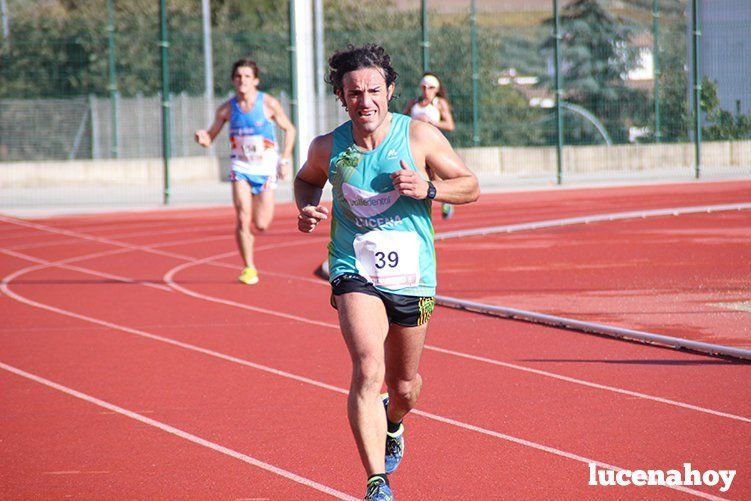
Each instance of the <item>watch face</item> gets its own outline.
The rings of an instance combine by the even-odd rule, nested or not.
[[[436,189],[435,187],[431,182],[428,187],[427,196],[427,198],[432,199],[434,199],[436,195]]]

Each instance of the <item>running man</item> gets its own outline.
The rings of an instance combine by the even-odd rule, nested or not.
[[[251,220],[257,231],[265,231],[273,219],[274,203],[274,193],[277,177],[283,180],[291,176],[291,158],[296,134],[296,130],[276,98],[258,90],[259,71],[255,62],[246,58],[234,62],[232,69],[232,81],[236,92],[235,96],[217,108],[214,122],[208,130],[198,130],[195,134],[196,143],[208,148],[226,123],[230,122],[231,168],[232,193],[236,216],[236,241],[245,266],[237,280],[249,285],[258,283],[259,279],[254,262],[253,248],[254,238],[251,228]],[[284,131],[284,145],[280,157],[278,149],[274,123]]]
[[[446,132],[452,132],[455,128],[455,123],[445,87],[437,75],[431,72],[425,72],[419,85],[420,95],[408,101],[404,109],[404,114],[409,115],[414,119],[426,122]],[[444,202],[441,207],[443,219],[448,219],[453,215],[454,211],[453,205]]]
[[[435,302],[436,270],[431,213],[432,201],[460,204],[475,201],[479,195],[477,179],[456,154],[444,136],[435,127],[387,110],[398,78],[384,49],[378,45],[352,46],[331,56],[328,81],[351,119],[311,143],[306,162],[295,179],[295,197],[299,210],[298,227],[301,232],[313,232],[319,222],[329,218],[329,210],[320,203],[322,189],[328,179],[334,187],[329,261],[332,306],[338,310],[339,324],[353,363],[347,410],[349,421],[368,480],[365,500],[393,500],[387,475],[397,468],[404,452],[404,417],[416,404],[423,383],[418,368],[428,324]],[[431,172],[442,179],[431,183]],[[380,395],[385,381],[389,393]]]

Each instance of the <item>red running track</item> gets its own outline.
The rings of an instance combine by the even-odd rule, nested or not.
[[[0,438],[2,445],[0,496],[4,499],[76,497],[287,499],[360,498],[364,480],[344,415],[350,363],[328,302],[328,287],[312,274],[324,256],[325,232],[313,236],[296,234],[292,207],[280,206],[274,227],[257,241],[261,283],[251,288],[233,282],[240,266],[232,238],[231,208],[61,218],[31,222],[5,218],[0,224],[0,276],[5,277],[0,305],[4,321],[0,330]],[[703,495],[742,500],[751,496],[751,388],[751,365],[440,308],[432,323],[422,368],[426,384],[419,410],[407,420],[407,458],[391,481],[398,499],[599,498],[682,498]],[[682,193],[695,205],[731,202],[745,193],[742,184],[701,183],[671,186],[486,195],[476,206],[460,207],[454,220],[437,222],[439,231],[644,208],[673,207]],[[687,487],[688,491],[657,487],[597,487],[587,485],[589,460],[627,469],[680,469],[685,462],[700,470],[734,469],[738,472],[728,493],[709,486]],[[461,252],[450,248],[464,239],[439,243],[442,295],[456,295],[451,271],[479,264],[485,243],[500,244],[521,234],[467,239],[476,245]],[[629,224],[617,222],[570,229],[568,241],[583,237],[586,245],[608,242],[587,232]],[[506,252],[509,263],[528,258],[528,247]],[[634,249],[650,246],[635,238]],[[642,221],[640,232],[658,219]],[[540,240],[539,232],[529,232],[527,238]]]
[[[439,241],[441,294],[462,299],[548,314],[716,344],[751,348],[751,209],[719,211],[708,213],[681,213],[538,229],[509,234],[501,233]],[[649,209],[748,203],[751,183],[718,184],[601,190],[612,195],[612,206],[600,197],[584,203],[581,199],[587,190],[575,190],[563,197],[535,201],[535,210],[546,214],[546,208],[559,203],[564,208],[573,200],[577,208],[587,214],[616,214],[626,211]]]

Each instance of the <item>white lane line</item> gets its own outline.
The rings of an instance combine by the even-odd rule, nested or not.
[[[653,401],[720,417],[751,423],[751,418],[745,417],[664,398],[611,386],[596,383],[511,363],[442,348],[428,344],[423,347],[428,350],[467,359],[535,374],[589,387]],[[198,261],[182,264],[168,271],[164,276],[165,283],[190,296],[209,301],[285,318],[290,318],[291,315],[273,310],[248,306],[244,304],[195,292],[177,284],[174,280],[174,276],[177,272],[213,259],[221,259],[224,253]],[[323,322],[295,316],[294,320],[339,330],[339,326],[333,323]]]
[[[529,367],[516,365],[485,357],[477,356],[446,349],[435,347],[429,348],[434,351],[458,357],[471,359],[477,361],[510,368],[557,379],[568,382],[617,393],[679,407],[686,409],[709,414],[725,418],[751,423],[751,418],[741,416],[706,408],[686,403],[663,398],[649,395],[616,387],[609,386],[582,380]]]
[[[25,269],[27,273],[33,271],[50,267],[54,267],[66,269],[125,283],[134,284],[138,284],[170,292],[174,290],[165,285],[155,283],[148,281],[139,281],[135,279],[129,278],[76,266],[69,265],[68,262],[107,256],[123,253],[128,251],[128,249],[117,249],[85,255],[53,262],[31,256],[6,249],[0,248],[1,253],[37,263],[39,265]]]
[[[252,368],[342,394],[347,395],[348,390],[305,377],[221,353],[146,332],[78,314],[23,298],[8,290],[5,283],[0,286],[4,292],[20,302],[68,316],[171,345],[179,347]],[[505,434],[460,421],[416,409],[411,413],[433,420],[492,437],[507,441],[555,455],[587,464],[595,463],[603,468],[613,469],[617,471],[625,469],[623,468],[558,449],[524,439]],[[722,499],[697,491],[680,486],[663,486],[708,499]]]
[[[477,361],[531,373],[593,388],[636,397],[739,421],[751,422],[749,418],[673,400],[611,386],[603,385],[550,372],[488,358],[473,355],[426,344],[424,349]],[[291,320],[327,327],[338,330],[339,326],[335,324],[314,320],[268,309],[255,307],[233,301],[206,295],[188,289],[176,283],[173,278],[178,269],[174,267],[165,274],[164,279],[167,284],[176,290],[190,296],[208,301],[284,318]],[[211,264],[233,268],[234,266],[222,263],[217,263],[213,261],[235,253],[229,252],[198,260],[191,258],[190,262],[177,267],[182,270],[196,264]],[[21,274],[44,268],[44,265],[18,270],[24,273],[17,273],[5,278],[2,285],[3,291],[8,290],[7,284]],[[259,246],[255,251],[270,250],[282,245],[289,246],[298,242],[288,242],[284,244],[270,244],[266,246]],[[318,285],[327,285],[324,281],[310,279],[304,279]],[[113,253],[126,252],[130,248],[109,251]],[[73,260],[90,258],[91,254],[77,258],[69,258]],[[79,268],[79,272],[90,273],[86,268]],[[158,245],[171,245],[169,242]],[[145,246],[137,250],[146,250]]]
[[[167,234],[186,233],[195,233],[202,229],[217,229],[217,224],[211,225],[199,225],[188,228],[179,228],[159,231],[157,230],[126,233],[119,233],[107,236],[109,238],[115,240],[126,238],[142,237],[147,236],[162,236]],[[6,247],[11,250],[27,250],[35,248],[40,248],[52,246],[73,245],[81,240],[77,237],[70,237],[68,238],[62,238],[58,240],[53,240],[31,244],[24,244]],[[235,238],[229,234],[225,234],[220,238],[227,239]]]
[[[337,498],[350,501],[357,501],[357,498],[327,486],[237,451],[228,448],[185,431],[92,396],[7,364],[0,362],[0,367],[4,370],[54,389],[87,402],[127,417],[134,420],[153,427],[180,438],[239,460],[287,479]]]
[[[134,335],[185,349],[241,365],[253,368],[279,376],[310,384],[318,387],[347,394],[347,390],[342,389],[331,385],[259,364],[243,359],[165,337],[150,333],[146,331],[117,324],[52,306],[23,297],[8,289],[6,282],[0,285],[0,290],[13,299],[28,305],[55,313]]]
[[[751,359],[751,350],[729,346],[700,342],[684,338],[666,336],[649,332],[640,331],[562,317],[553,316],[537,312],[520,310],[513,308],[464,300],[458,298],[436,296],[436,305],[457,308],[488,314],[502,318],[511,318],[522,321],[547,325],[565,329],[599,334],[619,339],[637,340],[648,345],[655,344],[675,349],[683,348],[713,356],[722,355],[746,360]],[[738,211],[751,209],[751,203],[735,203],[729,204],[699,206],[625,212],[577,217],[455,231],[441,234],[435,236],[436,241],[454,238],[550,228],[555,228],[563,226],[630,219],[728,211]]]
[[[68,263],[125,253],[134,250],[129,248],[121,248],[78,256],[56,261],[49,261],[29,255],[6,249],[0,248],[1,253],[36,263],[40,266],[25,268],[25,273],[39,270],[50,267],[56,267],[66,269],[126,283],[143,285],[172,293],[174,289],[169,286],[147,281],[141,281],[77,266],[73,266]],[[266,271],[263,275],[279,276],[285,278],[311,282],[319,284],[320,280],[312,279],[281,273]],[[255,250],[260,251],[288,246],[302,245],[302,242],[288,242],[284,244],[270,244],[266,246],[259,246]],[[211,265],[236,269],[237,267],[226,263],[212,262]],[[192,239],[180,243],[204,242],[208,239]],[[174,243],[160,243],[148,248],[174,245]],[[226,253],[225,257],[237,253],[233,251]],[[146,246],[137,250],[147,250]]]
[[[236,251],[229,252],[191,262],[181,264],[169,270],[163,277],[165,283],[176,290],[186,295],[203,300],[265,314],[272,315],[287,319],[330,328],[338,328],[338,326],[330,323],[310,319],[296,315],[281,312],[264,308],[252,306],[234,301],[206,295],[196,292],[181,286],[172,279],[175,273],[192,266],[206,263],[215,259],[219,259],[236,254]]]
[[[490,430],[489,430],[430,413],[420,411],[415,409],[411,412],[440,422],[483,434],[542,451],[586,464],[594,463],[602,468],[618,471],[628,470],[625,468],[613,465],[557,449],[533,442]],[[681,486],[671,486],[665,485],[664,487],[672,488],[676,490],[707,499],[719,501],[727,499],[685,487]]]
[[[191,256],[171,252],[157,250],[158,248],[197,243],[204,243],[210,241],[228,239],[232,236],[219,236],[194,238],[148,245],[134,245],[116,241],[101,242],[119,247],[118,251],[106,251],[102,253],[94,253],[75,257],[55,262],[46,262],[50,266],[55,266],[59,263],[69,263],[84,260],[130,251],[141,251],[191,262],[196,259]],[[324,241],[324,237],[312,238],[307,241],[295,241],[264,245],[256,247],[257,251],[290,246],[303,245],[313,242]],[[100,276],[133,284],[133,279],[123,279],[119,277],[88,269],[61,265],[60,267]],[[43,263],[40,259],[29,255],[12,251],[11,248],[0,248],[0,252],[34,262]],[[278,272],[264,271],[263,275],[278,276],[285,278],[293,278],[297,280],[317,283],[321,282],[315,279],[295,276]],[[210,262],[212,266],[237,269],[236,265],[218,262]],[[151,284],[151,286],[172,292],[172,289],[162,285]],[[73,238],[88,239],[86,235],[77,235]],[[43,228],[36,228],[42,231],[51,231]],[[43,266],[35,269],[43,269]],[[0,215],[0,220],[4,219]]]
[[[76,232],[60,229],[39,224],[7,217],[0,215],[0,220],[8,223],[31,228],[41,231],[65,235],[81,239],[133,250],[138,250],[152,253],[158,255],[190,261],[195,258],[185,255],[163,251],[159,251],[152,246],[136,245],[105,238],[93,236]]]
[[[751,312],[751,301],[739,301],[737,302],[726,302],[708,303],[720,307],[736,311]]]
[[[748,422],[749,418],[673,400],[611,386],[603,385],[561,375],[524,366],[476,356],[452,350],[448,350],[430,345],[425,345],[425,349],[483,362],[532,373],[590,387],[636,397],[661,403],[740,421]],[[338,329],[338,325],[309,319],[271,310],[251,307],[244,304],[200,294],[178,285],[175,289],[194,297],[214,302],[298,321]],[[233,253],[222,254],[199,260],[194,258],[177,254],[165,253],[177,258],[189,260],[180,269],[185,269],[198,262],[232,268],[237,267],[227,264],[212,261]],[[270,244],[266,246],[259,246],[255,251],[274,249],[278,245],[290,245],[310,242],[314,239],[307,239],[302,242],[288,242],[284,244]],[[9,291],[6,284],[26,270],[21,270],[4,279],[1,287],[3,291]],[[150,251],[151,247],[141,246],[133,246],[116,242],[117,245],[130,249]],[[176,272],[174,268],[165,274],[173,284],[177,285],[172,278]],[[326,282],[310,279],[305,279],[311,282],[327,286]],[[160,245],[170,245],[168,242]]]
[[[435,235],[435,241],[441,240],[471,236],[486,235],[496,233],[507,233],[522,231],[599,222],[663,216],[676,216],[685,214],[706,213],[751,209],[751,203],[737,203],[733,204],[726,204],[658,209],[593,215],[523,223],[461,230],[443,233]]]

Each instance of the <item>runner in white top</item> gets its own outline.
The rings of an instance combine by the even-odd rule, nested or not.
[[[444,131],[449,132],[454,130],[455,124],[445,88],[435,73],[425,72],[419,86],[421,93],[418,97],[411,99],[404,108],[404,114],[409,115],[414,119],[426,122]],[[454,213],[454,206],[448,203],[442,203],[442,219],[449,219]]]

